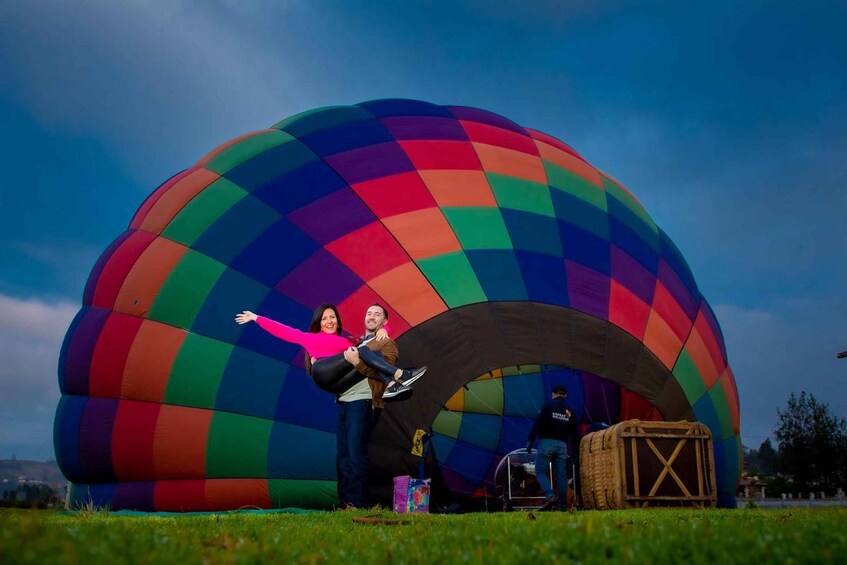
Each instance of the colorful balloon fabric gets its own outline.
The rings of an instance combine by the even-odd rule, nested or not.
[[[371,443],[375,488],[395,475],[417,474],[417,460],[409,453],[415,429],[433,430],[432,450],[445,485],[454,497],[486,495],[499,457],[525,444],[529,424],[554,383],[565,382],[584,428],[631,417],[702,421],[712,430],[720,501],[732,505],[740,464],[738,396],[718,324],[679,250],[626,189],[557,139],[486,111],[407,100],[379,100],[356,105],[312,110],[228,142],[156,189],[137,211],[128,228],[106,249],[91,273],[80,310],[67,333],[58,368],[62,394],[55,421],[55,451],[62,470],[72,483],[71,501],[128,509],[167,511],[222,510],[246,507],[329,507],[336,503],[335,398],[314,386],[303,368],[303,350],[269,336],[254,324],[236,326],[232,316],[245,308],[304,329],[319,302],[338,303],[345,329],[361,334],[365,309],[375,301],[386,305],[404,366],[430,366],[409,400],[388,405]]]

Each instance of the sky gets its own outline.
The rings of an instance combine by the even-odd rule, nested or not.
[[[772,431],[790,393],[805,390],[829,404],[836,416],[847,417],[847,360],[836,360],[835,352],[847,350],[847,77],[847,4],[840,2],[677,2],[472,0],[434,1],[108,1],[0,1],[0,8],[0,285],[0,458],[52,459],[52,420],[58,400],[57,360],[65,330],[80,307],[85,280],[101,252],[125,229],[138,205],[161,183],[225,141],[310,108],[395,97],[484,108],[561,139],[631,190],[685,255],[700,288],[717,313],[739,389],[743,444],[756,448]]]

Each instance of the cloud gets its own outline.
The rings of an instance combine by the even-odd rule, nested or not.
[[[843,389],[847,363],[834,357],[837,352],[845,349],[844,329],[845,301],[839,297],[819,297],[801,296],[772,303],[768,309],[743,307],[729,304],[717,304],[714,309],[723,331],[730,363],[733,369],[740,396],[742,437],[746,445],[756,447],[773,432],[777,420],[776,409],[784,407],[790,393],[806,390],[819,399],[828,403],[835,414],[842,417],[847,416],[847,396],[832,393]]]
[[[21,298],[30,297],[37,297],[48,302],[81,296],[88,274],[102,251],[92,244],[76,239],[60,238],[39,233],[32,234],[33,238],[25,240],[10,237],[0,243],[0,295],[5,294]],[[79,229],[75,236],[81,236]]]
[[[55,277],[60,277],[77,282],[81,279],[83,282],[102,251],[87,243],[68,239],[54,239],[45,241],[30,241],[14,240],[10,241],[8,247],[14,252],[29,260],[39,264],[45,269],[49,269]]]
[[[57,376],[57,364],[63,338],[79,306],[66,301],[51,303],[35,299],[23,300],[0,293],[0,317],[4,322],[0,327],[0,395],[0,458],[10,456],[5,452],[14,448],[21,457],[49,458],[52,452],[52,422],[59,395]]]
[[[254,129],[266,127],[280,117],[279,107],[307,107],[298,95],[298,81],[287,69],[287,52],[272,48],[246,29],[256,14],[241,12],[222,5],[187,2],[90,2],[78,3],[35,1],[22,3],[4,3],[0,8],[0,50],[9,67],[6,77],[18,101],[51,130],[82,135],[107,136],[130,152],[158,155],[172,151],[218,143],[239,134],[252,123]],[[203,155],[182,155],[180,163]]]
[[[839,293],[847,280],[847,264],[836,259],[847,251],[847,224],[843,220],[847,211],[847,193],[843,190],[847,172],[842,156],[847,148],[847,135],[817,129],[798,137],[790,127],[782,131],[739,131],[731,124],[680,120],[654,111],[630,112],[617,108],[598,115],[587,114],[575,136],[566,138],[594,164],[628,187],[684,254],[702,291],[712,303],[739,304],[771,311],[777,303],[806,293],[825,297]]]
[[[59,241],[50,243],[27,241],[13,241],[10,246],[14,249],[32,260],[54,266],[65,265],[70,257],[72,261],[83,261],[90,262],[91,258],[96,256],[96,251],[90,246],[71,241]]]

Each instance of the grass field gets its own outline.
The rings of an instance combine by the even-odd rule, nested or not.
[[[357,512],[233,514],[189,516],[125,516],[99,512],[61,513],[45,511],[0,510],[0,562],[80,563],[149,562],[159,563],[240,562],[453,563],[578,562],[678,563],[683,562],[716,563],[811,563],[842,562],[847,552],[847,508],[745,510],[634,510],[605,512],[436,515],[395,516],[389,512]],[[355,520],[374,515],[387,519],[402,518],[402,524],[359,523]]]

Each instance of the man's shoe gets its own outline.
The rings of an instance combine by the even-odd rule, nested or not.
[[[542,511],[548,511],[552,510],[555,506],[557,502],[557,498],[555,496],[551,497],[546,497],[544,504],[537,510]]]
[[[398,380],[405,386],[409,386],[425,374],[427,370],[426,366],[418,368],[406,369],[403,370],[401,375]]]
[[[393,399],[393,398],[410,393],[412,389],[408,386],[404,385],[397,381],[393,381],[385,390],[382,397],[385,400]]]

